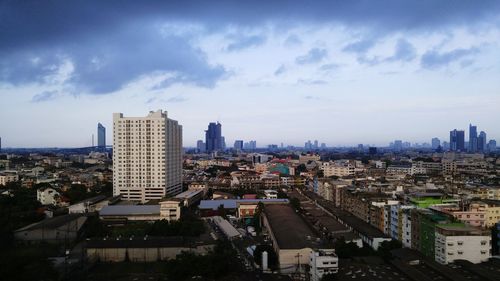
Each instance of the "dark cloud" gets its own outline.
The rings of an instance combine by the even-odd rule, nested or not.
[[[47,78],[56,74],[65,62],[71,62],[73,70],[66,84],[73,87],[76,93],[85,92],[96,94],[102,94],[114,92],[144,75],[157,74],[170,74],[169,78],[162,81],[158,87],[167,87],[177,83],[189,84],[201,87],[211,88],[228,73],[222,66],[207,64],[206,56],[202,51],[195,48],[189,43],[189,39],[181,36],[167,35],[163,36],[156,30],[146,29],[127,30],[101,38],[95,38],[91,41],[68,43],[58,46],[55,53],[46,48],[17,51],[14,56],[7,56],[0,58],[0,81],[16,84],[25,83],[43,83]]]
[[[35,103],[43,102],[53,100],[57,98],[58,96],[58,92],[56,91],[45,91],[43,92],[34,96],[33,97],[31,101]]]
[[[306,54],[302,56],[297,57],[295,61],[296,63],[301,65],[321,62],[323,59],[327,57],[328,53],[329,52],[325,49],[313,48]]]
[[[44,1],[33,0],[19,1],[8,0],[0,2],[0,82],[17,84],[24,83],[45,83],[49,77],[57,74],[63,64],[69,61],[75,68],[68,83],[78,91],[87,91],[93,93],[106,93],[115,91],[143,76],[155,73],[169,73],[171,78],[164,81],[164,87],[176,83],[186,83],[203,87],[212,87],[228,73],[222,66],[210,65],[203,53],[191,44],[193,38],[174,35],[163,37],[155,31],[164,23],[199,24],[206,34],[224,31],[231,26],[253,28],[271,24],[283,29],[303,24],[337,24],[365,30],[375,38],[396,31],[433,31],[449,27],[474,25],[496,19],[500,10],[500,1],[491,0],[477,1],[442,1],[426,0],[404,1],[397,0],[375,1],[368,0],[350,1],[318,1],[313,5],[306,5],[299,1],[203,1],[124,1],[120,0],[98,1],[81,0],[69,1],[62,0]],[[236,50],[261,44],[263,38],[251,37],[242,41],[230,43],[228,49]],[[347,45],[344,50],[350,52],[366,52],[375,43],[366,40]],[[421,64],[426,67],[441,64],[449,59],[438,54],[429,53]],[[306,64],[313,57],[298,60]],[[450,54],[452,58],[460,54]]]
[[[237,51],[245,49],[252,47],[260,46],[266,42],[266,37],[264,36],[254,35],[252,36],[244,36],[235,38],[232,43],[229,44],[226,48],[226,50],[230,52]]]
[[[286,69],[285,65],[282,64],[274,73],[275,76],[278,76],[286,72],[287,69]]]
[[[445,52],[439,52],[436,50],[431,50],[426,52],[421,58],[421,67],[428,69],[437,69],[442,67],[447,66],[451,63],[476,54],[480,52],[479,48],[475,47],[472,47],[467,49],[456,49],[451,51]]]

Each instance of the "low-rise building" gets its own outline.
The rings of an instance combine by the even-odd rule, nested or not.
[[[181,215],[181,199],[171,198],[170,199],[162,200],[158,205],[109,205],[102,208],[99,212],[99,216],[102,220],[110,222],[120,222],[124,223],[128,221],[148,221],[165,220],[172,221],[179,220]]]
[[[75,214],[70,214],[46,219],[39,222],[31,224],[19,229],[14,232],[14,237],[19,240],[30,242],[66,243],[74,241],[80,234],[82,227],[87,220],[86,216]]]
[[[452,224],[441,224],[436,226],[435,243],[435,260],[440,263],[447,264],[457,260],[466,260],[475,263],[486,262],[491,256],[491,232],[460,223],[454,223]]]

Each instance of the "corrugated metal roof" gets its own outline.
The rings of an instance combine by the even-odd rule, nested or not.
[[[223,205],[225,209],[236,209],[238,206],[238,204],[249,204],[263,202],[264,204],[269,203],[289,203],[288,199],[225,199],[223,200],[201,200],[200,202],[199,209],[208,209],[217,210],[221,204],[222,205]]]

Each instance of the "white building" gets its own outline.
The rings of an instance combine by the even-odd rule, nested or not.
[[[60,200],[60,193],[54,189],[50,187],[46,187],[48,188],[41,188],[37,190],[37,200],[43,205],[55,205],[59,204]]]
[[[278,192],[275,190],[264,190],[264,195],[265,195],[267,199],[277,199],[278,197]]]
[[[475,263],[479,263],[487,261],[491,256],[491,234],[489,231],[463,224],[456,223],[454,224],[445,224],[436,226],[435,241],[435,260],[440,263],[445,264],[451,263],[455,260],[466,260]]]
[[[17,174],[15,173],[1,173],[0,176],[0,185],[5,185],[10,182],[14,182],[18,180],[19,179]]]
[[[334,249],[321,249],[316,251],[312,251],[310,257],[310,281],[317,281],[321,280],[324,275],[330,274],[334,274],[338,272],[338,258],[335,253]]]
[[[164,200],[155,205],[109,205],[104,207],[99,211],[99,215],[102,220],[118,222],[135,221],[151,221],[162,220],[175,221],[180,219],[181,213],[180,199],[170,198],[171,199]]]
[[[182,126],[178,122],[167,117],[167,112],[160,110],[150,113],[145,117],[124,117],[122,113],[113,113],[113,195],[120,195],[126,200],[145,202],[155,199],[160,199],[168,195],[176,195],[182,191]]]

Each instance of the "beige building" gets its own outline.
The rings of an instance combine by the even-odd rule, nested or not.
[[[14,182],[18,180],[19,178],[17,174],[15,173],[1,173],[0,176],[0,185],[5,185],[10,182]]]
[[[182,191],[182,126],[178,122],[167,117],[167,112],[160,110],[155,112],[151,111],[146,117],[124,117],[122,113],[113,113],[113,195],[122,195],[123,200],[128,200],[144,202],[155,199],[160,199],[167,195],[176,195]]]

